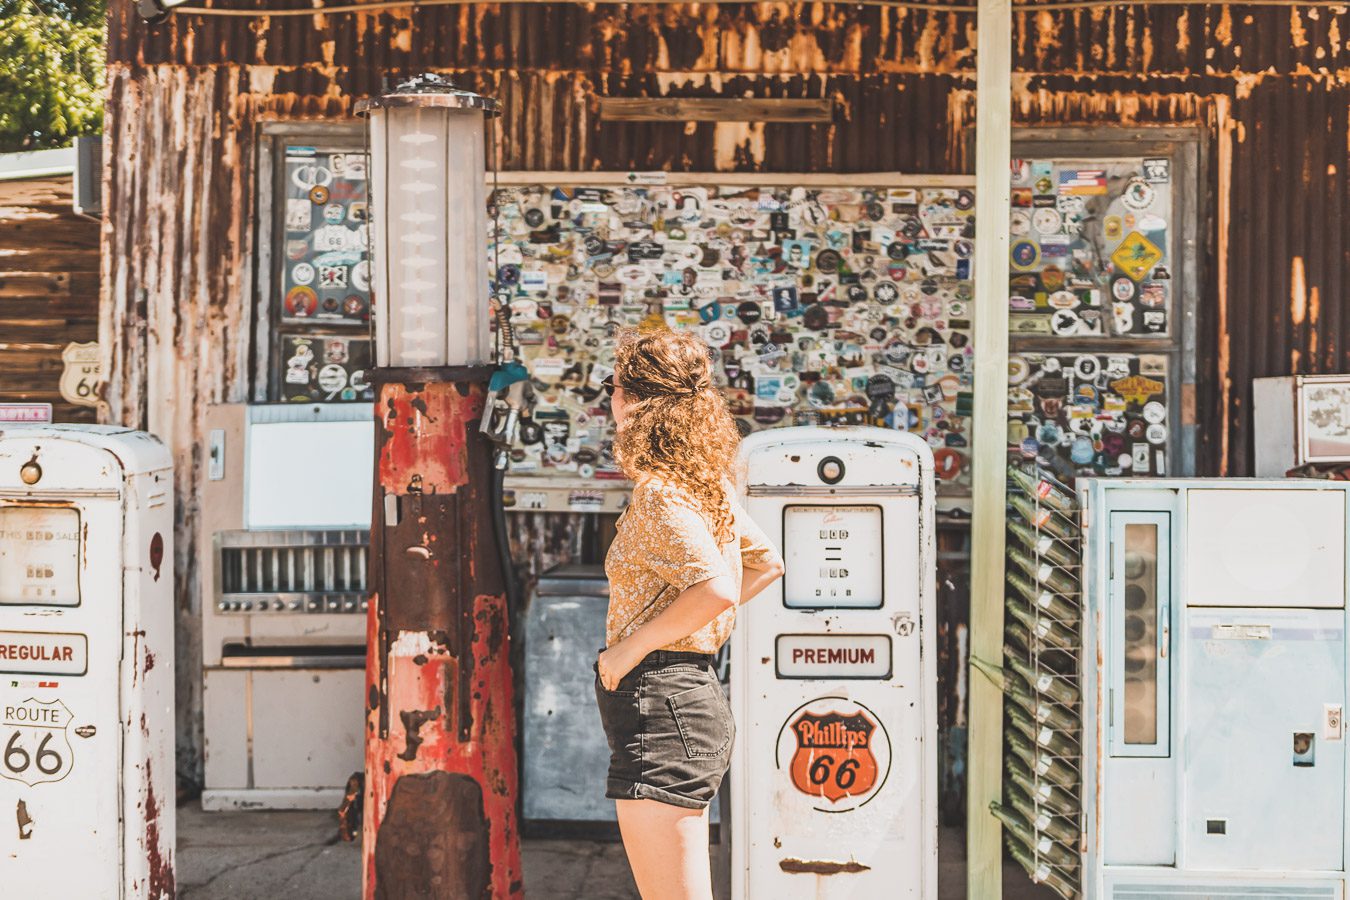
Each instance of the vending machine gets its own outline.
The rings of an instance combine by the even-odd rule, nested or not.
[[[745,508],[785,558],[785,576],[740,610],[731,653],[731,698],[738,729],[731,769],[733,898],[936,898],[936,758],[934,488],[932,451],[922,438],[885,428],[798,426],[751,434],[743,443]]]
[[[332,809],[342,801],[349,778],[364,769],[364,745],[366,598],[374,443],[372,407],[364,403],[217,404],[206,409],[208,448],[199,524],[204,552],[198,566],[201,595],[205,755],[202,809]]]
[[[1346,885],[1347,781],[1343,715],[1346,696],[1347,484],[1312,480],[1089,480],[1077,485],[1083,520],[1082,717],[1082,893],[1087,898],[1257,897],[1344,898]]]

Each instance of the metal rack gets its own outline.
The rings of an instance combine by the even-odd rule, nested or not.
[[[1045,884],[1067,900],[1076,900],[1081,894],[1080,856],[1082,763],[1080,698],[1081,554],[1078,511],[1074,491],[1031,462],[1025,468],[1011,463],[1008,474],[1007,607],[1003,665],[996,675],[1006,696],[1004,802],[991,804],[991,811],[1003,824],[1010,853],[1035,883]]]

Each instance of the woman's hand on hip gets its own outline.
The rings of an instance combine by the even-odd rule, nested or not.
[[[620,681],[626,675],[641,661],[642,656],[636,656],[631,642],[625,639],[600,652],[597,659],[597,670],[604,689],[612,691],[617,689]]]

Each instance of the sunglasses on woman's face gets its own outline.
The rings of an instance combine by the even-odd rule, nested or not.
[[[602,380],[601,385],[607,397],[613,397],[615,389],[615,383],[612,375],[608,375]]]

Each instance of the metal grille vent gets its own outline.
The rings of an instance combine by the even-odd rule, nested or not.
[[[223,532],[217,535],[219,593],[217,609],[230,612],[295,611],[357,612],[363,609],[366,592],[369,532],[364,530],[324,531],[245,531]]]

